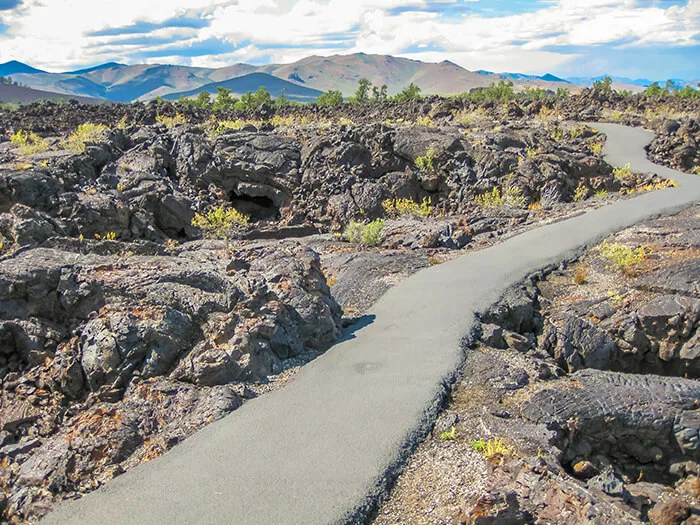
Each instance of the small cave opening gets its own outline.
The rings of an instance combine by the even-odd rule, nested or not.
[[[249,196],[232,192],[230,199],[232,206],[240,212],[250,216],[250,222],[272,221],[276,221],[280,219],[280,210],[270,198],[263,196]]]

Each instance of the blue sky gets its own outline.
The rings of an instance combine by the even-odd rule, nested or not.
[[[700,80],[700,0],[0,0],[0,62],[15,59],[49,71],[71,70],[109,61],[128,63],[167,63],[217,68],[238,63],[288,63],[312,54],[327,55],[359,52],[396,55],[428,61],[450,60],[467,68],[542,74],[548,72],[564,76],[594,76],[606,73],[638,78],[664,79],[669,77]]]

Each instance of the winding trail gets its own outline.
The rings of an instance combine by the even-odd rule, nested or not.
[[[495,246],[425,270],[394,287],[373,307],[376,320],[302,369],[286,387],[249,402],[228,417],[210,425],[163,456],[122,475],[99,490],[60,508],[41,522],[47,524],[296,524],[361,523],[385,489],[387,479],[396,474],[416,443],[426,434],[437,414],[446,389],[463,361],[463,341],[475,324],[475,315],[497,301],[504,291],[530,273],[573,256],[612,233],[653,216],[673,213],[700,199],[700,178],[649,163],[642,147],[654,137],[650,132],[613,125],[595,124],[609,138],[605,151],[609,163],[620,166],[629,162],[635,171],[652,171],[676,180],[681,187],[646,194],[521,234]]]

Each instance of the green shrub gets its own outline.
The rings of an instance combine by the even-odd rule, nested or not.
[[[454,426],[453,425],[449,431],[443,431],[440,435],[440,439],[450,441],[456,440],[457,436],[456,435],[456,427]]]
[[[421,98],[420,94],[422,89],[414,83],[411,83],[400,92],[393,97],[393,99],[400,102],[404,101],[413,100],[420,100]]]
[[[357,244],[361,243],[362,238],[362,234],[365,228],[365,224],[359,221],[353,220],[348,224],[343,232],[343,237],[348,241],[352,243]]]
[[[248,92],[240,97],[242,98],[234,104],[235,109],[239,111],[254,111],[259,109],[264,105],[272,105],[272,98],[270,94],[263,85],[254,93]]]
[[[658,82],[653,82],[650,86],[646,88],[643,94],[650,97],[659,97],[667,92],[660,86]]]
[[[618,167],[613,169],[613,173],[614,177],[619,178],[626,178],[631,176],[632,174],[631,165],[632,164],[628,163],[623,167]]]
[[[467,93],[463,93],[460,97],[466,99],[480,102],[487,101],[503,101],[514,100],[517,96],[513,87],[513,82],[500,80],[497,84],[493,83],[488,88],[476,88]]]
[[[548,100],[553,97],[553,93],[547,90],[541,88],[535,87],[527,88],[521,92],[523,97],[529,100],[544,102]]]
[[[431,173],[435,172],[437,168],[437,164],[436,162],[437,158],[435,150],[430,147],[424,156],[420,156],[415,159],[415,163],[418,168],[422,171],[427,173]]]
[[[383,232],[384,221],[381,219],[377,219],[366,226],[362,234],[362,244],[366,246],[376,246],[382,243],[383,237]]]
[[[351,221],[345,229],[342,236],[351,243],[360,244],[367,246],[378,246],[383,241],[383,230],[384,222],[381,218],[367,224],[357,221]]]
[[[317,106],[330,106],[341,105],[343,102],[343,95],[341,91],[334,90],[330,90],[323,93],[318,97],[317,102]]]
[[[613,81],[609,76],[605,76],[601,81],[595,81],[593,84],[593,89],[596,93],[603,94],[612,94],[612,85]]]
[[[223,206],[213,207],[206,215],[196,213],[192,221],[193,226],[203,230],[208,237],[224,238],[227,230],[236,225],[244,225],[248,224],[250,217],[233,208],[227,208]]]
[[[35,133],[30,131],[19,130],[10,137],[10,142],[18,146],[19,153],[23,155],[30,155],[43,152],[48,150],[48,144],[45,140]]]
[[[221,86],[217,86],[217,96],[212,104],[211,109],[215,111],[233,110],[238,102],[237,98],[231,96],[231,89],[225,88]]]
[[[358,83],[358,87],[354,95],[350,97],[349,102],[355,104],[364,104],[369,103],[370,99],[369,97],[370,89],[372,85],[370,81],[366,78],[361,78]]]
[[[64,140],[61,144],[64,149],[77,153],[82,153],[86,151],[86,143],[99,143],[105,139],[108,128],[107,126],[101,124],[89,123],[79,125],[77,131]]]

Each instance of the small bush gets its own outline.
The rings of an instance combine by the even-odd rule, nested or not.
[[[494,187],[492,191],[474,197],[474,202],[479,206],[486,209],[498,209],[506,206],[517,207],[521,208],[525,206],[525,200],[519,188],[511,187],[506,188],[502,191],[498,187]]]
[[[449,431],[445,431],[440,434],[440,439],[450,441],[452,441],[456,439],[456,429],[453,425]]]
[[[579,202],[584,200],[587,198],[588,194],[588,190],[584,184],[580,183],[575,190],[574,199],[575,202]]]
[[[356,124],[351,119],[344,117],[340,117],[338,120],[338,125],[343,126],[353,126]]]
[[[340,105],[344,102],[342,91],[330,90],[318,96],[317,103],[318,106],[331,106]]]
[[[540,152],[540,148],[531,147],[527,147],[526,151],[526,155],[525,155],[527,159],[532,159],[536,157]]]
[[[357,244],[361,243],[362,237],[362,233],[364,230],[365,224],[359,221],[353,221],[348,224],[343,232],[343,237],[348,241],[352,243]]]
[[[602,189],[595,192],[595,197],[598,198],[603,198],[608,196],[609,194],[607,190],[603,189]]]
[[[479,440],[472,442],[472,449],[481,454],[487,459],[491,459],[498,456],[504,457],[512,455],[514,451],[512,448],[504,444],[502,438],[494,438],[487,441]]]
[[[77,131],[62,142],[62,147],[67,150],[77,153],[84,153],[86,150],[86,143],[97,143],[104,140],[108,129],[106,125],[91,123],[86,123],[79,125]]]
[[[569,131],[569,134],[572,139],[575,139],[583,135],[586,130],[586,126],[580,126],[578,127],[573,129]]]
[[[378,219],[368,224],[364,229],[362,236],[362,244],[366,246],[375,246],[380,245],[383,239],[383,235],[382,232],[384,223],[382,219]]]
[[[623,178],[630,177],[632,174],[631,166],[629,162],[623,167],[617,167],[613,169],[613,175],[617,178]]]
[[[649,249],[645,247],[639,247],[635,249],[623,246],[618,243],[609,244],[606,239],[600,246],[600,252],[608,261],[608,267],[613,268],[627,275],[632,276],[636,274],[638,264],[642,262],[649,255]]]
[[[420,156],[415,159],[415,163],[418,168],[422,171],[429,173],[435,172],[437,168],[437,159],[435,150],[430,147],[424,156]]]
[[[25,155],[30,155],[43,152],[48,150],[48,144],[45,140],[35,133],[30,131],[19,130],[10,137],[11,143],[17,145],[20,154]]]
[[[160,123],[165,125],[168,129],[176,127],[176,126],[186,124],[187,122],[186,118],[182,114],[178,113],[173,117],[162,115],[158,115],[155,120]]]
[[[227,230],[235,225],[244,225],[248,224],[250,217],[233,208],[227,208],[223,206],[218,206],[212,208],[206,215],[196,214],[192,221],[192,225],[205,231],[205,235],[220,238],[224,237]]]
[[[417,126],[432,127],[435,125],[434,121],[431,117],[427,116],[421,116],[417,118],[416,117],[415,123]]]
[[[432,213],[433,209],[428,198],[425,198],[420,204],[410,199],[392,199],[383,201],[382,205],[386,214],[391,217],[411,216],[418,217],[427,217]]]
[[[110,241],[116,240],[117,236],[116,232],[109,232],[104,235],[98,234],[100,233],[95,233],[95,238],[98,240],[112,240]]]
[[[377,246],[382,243],[383,237],[382,231],[383,229],[384,223],[382,219],[378,219],[368,224],[357,221],[351,221],[345,229],[342,236],[348,241],[355,244],[361,244],[365,246]]]
[[[586,283],[589,271],[587,267],[583,264],[579,264],[576,268],[574,274],[574,282],[580,286]]]
[[[603,148],[603,144],[599,142],[595,142],[590,145],[590,149],[594,154],[598,156],[602,154]]]
[[[517,95],[515,92],[513,82],[507,81],[500,81],[497,83],[492,83],[488,88],[473,88],[470,92],[459,95],[459,97],[467,100],[471,100],[479,102],[488,101],[505,101],[517,99]]]

